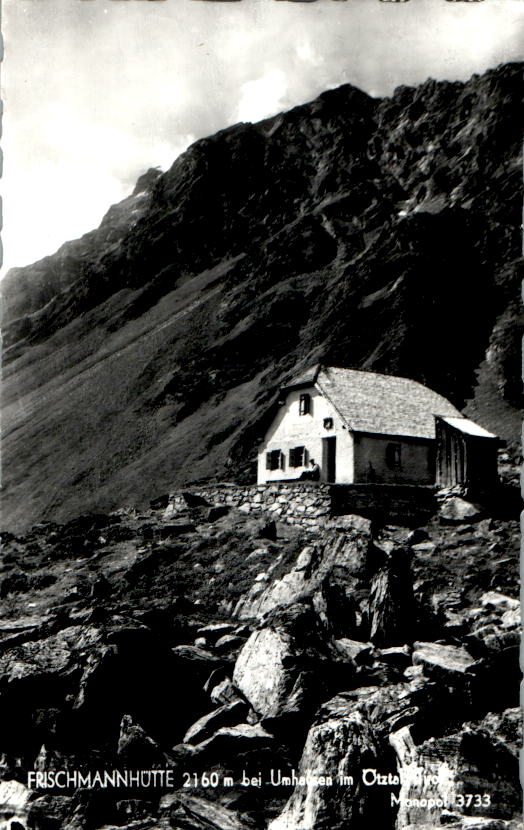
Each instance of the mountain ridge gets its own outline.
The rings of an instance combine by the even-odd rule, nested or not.
[[[429,385],[515,447],[520,419],[519,357],[520,151],[519,101],[522,94],[521,66],[510,63],[464,82],[428,81],[420,87],[399,87],[391,98],[377,100],[347,85],[258,124],[240,124],[195,142],[165,174],[152,170],[141,177],[133,194],[108,210],[99,227],[31,266],[12,270],[4,281],[4,518],[13,528],[47,518],[67,519],[80,512],[142,502],[177,484],[218,478],[248,480],[251,458],[264,428],[264,415],[280,384],[303,366],[319,361],[407,376]]]

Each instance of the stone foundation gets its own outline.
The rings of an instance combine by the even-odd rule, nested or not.
[[[203,499],[209,504],[215,506],[223,505],[233,507],[245,513],[262,513],[272,518],[298,525],[311,530],[318,530],[322,522],[331,517],[331,485],[308,482],[298,483],[274,483],[263,485],[239,486],[232,484],[222,484],[193,487],[174,492],[170,497],[166,516],[172,516],[186,508],[191,501],[195,502],[195,497]]]
[[[438,510],[437,488],[429,486],[378,484],[331,485],[331,507],[333,515],[343,515],[353,513],[360,515],[383,524],[396,524],[415,527],[427,523]]]
[[[230,484],[214,484],[177,490],[170,495],[165,517],[169,518],[199,502],[213,506],[229,506],[248,514],[260,514],[314,531],[320,529],[327,520],[336,516],[356,514],[385,523],[395,523],[407,526],[416,526],[427,522],[437,510],[436,488],[419,486],[366,484],[344,485],[332,485],[306,481],[289,483],[274,483],[246,486]]]

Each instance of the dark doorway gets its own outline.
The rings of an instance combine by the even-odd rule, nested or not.
[[[323,438],[322,455],[322,466],[323,478],[330,483],[335,483],[336,479],[336,438],[334,435],[333,437]]]

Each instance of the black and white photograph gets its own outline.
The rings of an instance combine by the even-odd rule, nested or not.
[[[0,830],[522,830],[519,527],[522,412],[522,168],[524,1],[514,0],[3,0],[2,377],[0,616]]]

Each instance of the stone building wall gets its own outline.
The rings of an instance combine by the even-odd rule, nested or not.
[[[404,484],[385,484],[331,485],[331,509],[333,515],[357,514],[384,524],[388,523],[414,527],[427,523],[437,511],[438,505],[436,497],[437,491],[436,487]]]
[[[217,484],[181,489],[171,494],[164,518],[170,518],[202,499],[211,506],[229,506],[246,513],[260,513],[272,518],[313,530],[318,530],[326,520],[334,516],[356,514],[385,523],[414,526],[427,522],[437,510],[436,488],[411,485],[394,485],[372,484],[335,485],[309,482],[295,483],[270,483],[246,486],[230,484]]]
[[[245,513],[263,513],[270,517],[316,531],[331,514],[331,504],[330,485],[307,482],[291,484],[279,483],[245,486],[230,484],[222,484],[193,487],[177,491],[170,495],[167,516],[171,517],[181,510],[186,509],[192,497],[202,498],[211,505],[218,506],[223,505],[233,507]]]

